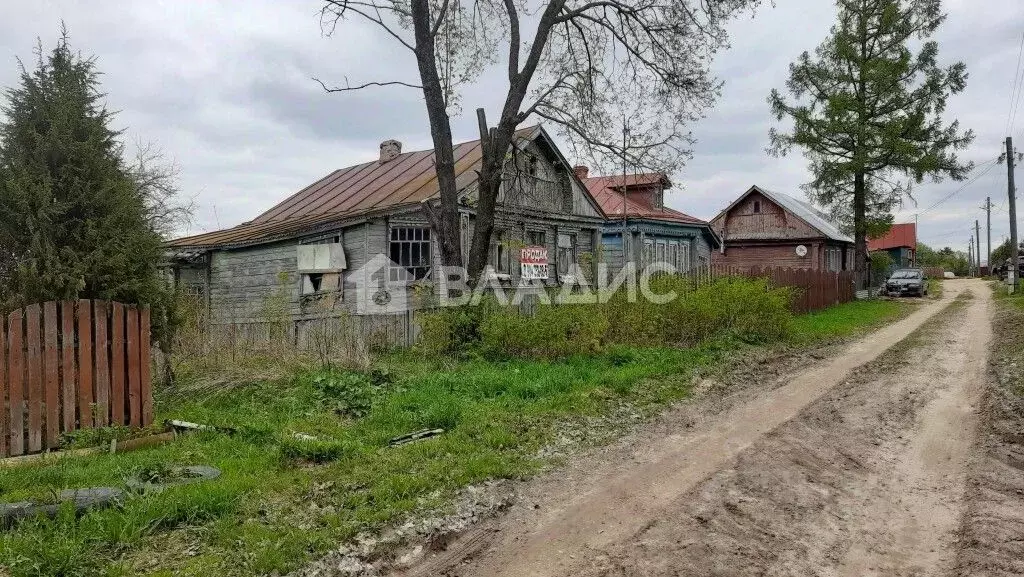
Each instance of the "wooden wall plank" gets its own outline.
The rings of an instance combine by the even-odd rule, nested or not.
[[[43,446],[42,441],[43,424],[42,419],[43,391],[42,365],[41,326],[41,319],[40,308],[38,304],[33,304],[25,307],[26,332],[25,330],[28,415],[28,452],[40,452]]]
[[[92,325],[91,314],[91,300],[79,300],[77,309],[78,313],[78,325],[77,329],[78,343],[78,412],[80,428],[93,428],[93,404],[94,400],[93,389]]]
[[[109,401],[110,394],[109,353],[107,334],[107,326],[108,320],[107,303],[103,301],[94,301],[94,315],[93,319],[94,335],[95,380],[94,387],[96,394],[95,402],[96,408],[94,412],[97,427],[104,427],[108,425],[110,412]]]
[[[25,364],[23,348],[24,337],[23,332],[23,312],[19,309],[11,313],[8,317],[8,339],[9,361],[8,365],[9,399],[9,427],[10,435],[9,446],[11,455],[20,455],[24,453],[24,368]]]
[[[126,327],[125,331],[127,343],[127,368],[129,391],[129,421],[132,426],[141,426],[142,419],[140,371],[139,360],[139,326],[138,311],[136,307],[128,306],[126,312]]]
[[[43,304],[44,330],[44,356],[43,360],[44,374],[45,435],[46,447],[55,448],[59,444],[60,424],[60,413],[59,392],[60,386],[59,371],[60,363],[58,345],[59,320],[56,301]]]
[[[63,431],[73,431],[76,427],[77,385],[75,354],[75,326],[74,321],[75,301],[66,301],[61,303],[61,330],[60,335],[61,357],[61,395]]]
[[[6,329],[6,319],[0,315],[0,457],[9,456],[8,442],[9,428],[7,425],[8,416],[7,393],[8,386],[7,371],[7,352]]]
[[[143,307],[140,311],[139,347],[140,351],[140,391],[142,407],[142,425],[147,426],[153,423],[153,404],[151,374],[151,313],[149,307]]]
[[[125,333],[124,324],[124,308],[121,303],[111,303],[111,332],[110,336],[111,358],[111,393],[110,397],[111,413],[111,423],[121,425],[126,424],[125,417],[125,403],[127,398],[125,388],[126,379],[125,368],[126,351],[124,337]]]

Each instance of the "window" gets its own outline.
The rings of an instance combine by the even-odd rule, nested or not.
[[[675,241],[669,243],[668,247],[668,251],[667,262],[672,266],[679,270],[680,267],[679,262],[679,243]]]
[[[657,253],[657,262],[662,263],[667,261],[667,245],[666,241],[658,241],[656,247]]]
[[[507,274],[511,274],[511,265],[510,250],[507,244],[508,240],[507,232],[503,231],[495,231],[492,236],[490,255],[490,263],[494,268],[497,273]]]
[[[536,176],[538,171],[538,162],[537,158],[531,155],[527,155],[525,162],[525,170],[528,175],[532,176]]]
[[[756,215],[757,214],[761,213],[761,204],[759,200],[755,200],[753,203],[753,211]]]
[[[655,254],[654,253],[654,241],[650,239],[645,239],[643,242],[642,265],[646,266],[650,264],[654,261]]]
[[[576,234],[558,234],[557,272],[560,277],[569,273],[570,267],[574,265],[576,260],[576,254],[577,238]]]
[[[297,266],[300,279],[300,294],[305,296],[319,293],[340,291],[342,272],[347,266],[341,235],[337,233],[302,241],[297,250]]]
[[[546,246],[546,235],[544,231],[527,231],[527,246],[538,246],[542,247]]]
[[[428,277],[431,267],[432,260],[431,247],[431,232],[429,228],[423,227],[392,227],[390,234],[390,259],[392,263],[389,273],[389,281],[396,282],[406,280],[422,280]]]
[[[680,243],[679,258],[677,266],[681,272],[690,272],[691,268],[691,256],[690,241],[684,241]]]

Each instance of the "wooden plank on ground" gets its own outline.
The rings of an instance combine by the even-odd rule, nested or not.
[[[92,323],[91,316],[91,300],[78,300],[78,315],[78,406],[79,428],[93,428],[93,404],[94,400],[93,389]]]
[[[40,452],[43,446],[42,441],[43,426],[42,421],[43,388],[42,367],[41,324],[40,307],[37,303],[25,307],[26,333],[26,363],[28,414],[28,451],[33,452]]]
[[[8,343],[9,357],[8,361],[9,403],[9,427],[10,435],[9,446],[11,455],[20,455],[24,453],[24,368],[25,364],[23,346],[24,339],[23,330],[23,314],[20,309],[12,312],[8,317]]]
[[[114,302],[111,306],[111,332],[110,337],[111,359],[111,393],[110,397],[111,411],[111,423],[119,425],[125,425],[125,403],[126,399],[125,388],[126,381],[125,368],[126,351],[124,337],[125,333],[124,324],[124,308],[122,304]]]
[[[140,354],[140,376],[142,412],[142,425],[147,426],[153,423],[153,404],[151,374],[151,313],[149,307],[145,307],[140,310],[140,338],[139,342]]]
[[[44,330],[44,393],[46,445],[49,449],[57,446],[59,442],[60,426],[60,409],[59,396],[60,382],[59,373],[60,363],[58,345],[59,320],[56,301],[43,304]]]
[[[66,301],[61,303],[61,333],[60,337],[61,355],[61,398],[63,431],[73,431],[76,427],[77,383],[75,356],[75,334],[74,313],[75,305],[74,301]]]
[[[9,430],[7,423],[7,419],[8,411],[6,402],[8,385],[7,374],[7,352],[6,329],[6,319],[0,315],[0,456],[9,456],[8,442]]]
[[[126,362],[127,366],[129,397],[129,421],[132,426],[141,426],[142,420],[141,409],[141,380],[139,361],[139,326],[138,311],[136,307],[131,306],[126,309],[126,325],[127,355]]]
[[[109,398],[110,384],[108,359],[109,355],[107,336],[107,324],[108,320],[107,305],[104,301],[94,301],[93,321],[94,331],[95,385],[96,396],[95,400],[96,408],[94,412],[97,421],[96,427],[106,427],[109,423]]]

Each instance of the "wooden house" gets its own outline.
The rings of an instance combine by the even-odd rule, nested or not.
[[[432,150],[401,152],[401,143],[389,139],[380,145],[380,159],[333,171],[250,221],[228,229],[173,240],[166,244],[168,273],[182,289],[200,299],[212,324],[266,323],[269,298],[285,304],[276,306],[275,315],[285,317],[300,332],[303,321],[322,316],[325,302],[331,312],[360,315],[362,301],[385,302],[394,290],[414,283],[429,287],[435,282],[433,268],[439,261],[438,243],[423,211],[423,203],[440,204]],[[597,270],[596,250],[607,222],[601,208],[542,127],[520,128],[508,155],[491,248],[491,264],[502,280],[515,283],[520,274],[520,246],[545,247],[551,261],[544,282],[554,286],[570,280],[570,265],[584,263],[588,272]],[[482,155],[479,140],[454,146],[462,228],[463,252],[466,257],[475,220],[477,173]],[[382,268],[373,272],[375,287],[360,286],[358,279],[369,267]]]
[[[808,203],[788,195],[753,186],[712,219],[711,226],[722,239],[721,249],[712,255],[713,264],[746,268],[754,266],[770,266],[812,270],[841,271],[854,269],[854,239],[842,232],[829,217]]]
[[[681,272],[686,273],[706,270],[710,265],[711,253],[720,248],[720,241],[708,222],[665,206],[665,193],[673,186],[665,173],[657,173],[588,177],[588,169],[579,165],[575,170],[600,205],[608,220],[603,230],[601,245],[602,257],[610,274],[618,274],[624,262],[634,262],[640,270],[645,265],[657,262],[668,263]]]
[[[899,223],[893,225],[886,234],[878,238],[869,238],[867,243],[869,254],[881,251],[887,252],[891,256],[893,268],[909,268],[917,266],[916,252],[917,244],[915,223]]]

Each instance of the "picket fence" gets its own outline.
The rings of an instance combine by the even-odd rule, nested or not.
[[[98,300],[36,303],[11,312],[5,319],[0,316],[0,457],[42,452],[60,447],[60,434],[76,430],[113,425],[146,426],[153,422],[153,404],[151,384],[150,313],[148,308]]]

